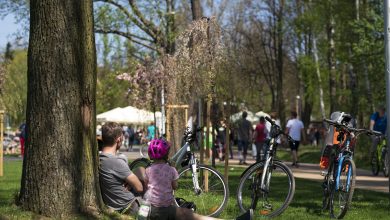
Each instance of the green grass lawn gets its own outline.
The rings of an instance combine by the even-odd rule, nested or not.
[[[22,160],[14,160],[10,161],[6,160],[4,163],[4,176],[0,178],[0,219],[7,217],[10,219],[31,219],[35,216],[30,212],[26,212],[22,211],[19,207],[14,204],[15,198],[18,194],[20,188],[20,184],[22,169]]]
[[[370,162],[369,151],[371,144],[366,137],[362,136],[359,139],[358,144],[354,152],[354,161],[357,168],[362,169],[370,170],[371,168]],[[321,156],[322,146],[300,145],[298,153],[299,157],[299,162],[304,163],[308,163],[319,164],[320,158]],[[283,161],[291,161],[290,149],[286,148],[280,146],[277,151],[277,158]]]
[[[275,219],[329,219],[329,213],[325,211],[321,211],[322,196],[320,182],[311,181],[297,178],[295,195],[293,201],[283,214]],[[21,161],[10,161],[6,160],[4,164],[4,176],[0,178],[0,219],[35,219],[37,216],[29,212],[23,211],[13,204],[15,196],[19,189],[22,163]],[[381,193],[357,189],[355,192],[351,209],[348,212],[345,219],[390,219],[390,215],[389,194],[385,193]],[[244,169],[240,168],[230,168],[229,181],[230,196],[228,204],[226,208],[220,217],[226,219],[232,219],[239,215],[239,211],[236,200],[237,188],[239,182],[239,178]],[[221,167],[221,173],[223,168]]]

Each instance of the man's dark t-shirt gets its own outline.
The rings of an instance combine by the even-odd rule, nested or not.
[[[100,153],[100,164],[99,173],[100,183],[102,195],[103,200],[106,205],[115,210],[120,210],[126,208],[129,204],[134,198],[134,194],[126,189],[124,186],[126,178],[132,173],[124,159],[122,159],[118,156],[106,153]]]
[[[250,122],[246,119],[241,119],[238,124],[237,134],[238,136],[238,140],[243,141],[249,141],[250,137],[249,138],[251,129],[252,131],[252,126]]]

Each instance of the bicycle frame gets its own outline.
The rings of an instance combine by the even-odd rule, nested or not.
[[[264,191],[268,192],[269,190],[269,186],[270,178],[271,176],[269,172],[267,172],[268,167],[272,164],[273,158],[273,148],[275,140],[275,138],[271,138],[269,146],[270,146],[268,150],[267,150],[265,162],[261,179],[261,189]],[[267,175],[269,176],[266,176]]]
[[[338,191],[340,182],[340,176],[343,162],[346,158],[350,158],[352,161],[352,155],[343,155],[343,153],[342,151],[339,155],[338,164],[338,166],[336,178],[336,191]],[[352,168],[350,168],[348,169],[347,180],[347,186],[346,190],[349,191],[350,185],[349,186],[352,170]]]
[[[378,145],[377,148],[377,155],[378,161],[382,161],[382,156],[383,152],[387,150],[386,139],[384,138],[380,140]]]
[[[190,145],[187,141],[171,158],[171,161],[175,163],[175,167],[178,169],[179,168],[181,168],[181,163],[186,155],[186,154],[191,152]]]
[[[194,191],[196,194],[200,194],[201,190],[200,185],[199,187],[198,175],[196,171],[197,167],[197,161],[194,155],[195,154],[191,152],[190,144],[189,142],[185,142],[185,143],[172,157],[170,161],[174,162],[175,164],[176,169],[178,169],[182,167],[182,163],[185,156],[189,154],[189,161],[188,165],[191,167],[192,173],[192,178],[194,186]]]

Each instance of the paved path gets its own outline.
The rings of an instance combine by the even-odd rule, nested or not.
[[[382,192],[389,192],[389,179],[383,176],[383,173],[380,172],[378,176],[373,176],[371,172],[366,170],[361,169],[357,169],[356,187],[358,188]],[[296,178],[300,178],[321,181],[323,180],[323,176],[320,175],[321,172],[318,164],[313,164],[301,163],[299,168],[291,167],[291,162],[286,162],[292,169],[293,173]],[[121,152],[127,155],[130,160],[132,160],[140,157],[139,152],[139,146],[134,146],[133,152],[127,152],[121,149]],[[232,159],[228,161],[230,166],[238,166],[245,167],[245,165],[238,165],[238,160],[236,159]],[[249,165],[255,162],[252,157],[247,161]],[[225,162],[220,162],[216,160],[217,163],[223,163]],[[235,155],[236,158],[238,157]]]

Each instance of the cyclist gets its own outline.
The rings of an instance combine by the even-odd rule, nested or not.
[[[371,115],[370,120],[370,130],[372,130],[380,132],[383,134],[387,133],[386,132],[387,124],[387,117],[385,113],[385,107],[381,105],[377,107],[377,111]],[[374,151],[375,153],[377,149],[377,146],[379,143],[380,138],[379,138],[376,136],[372,136],[372,146],[370,151],[370,155],[373,155]]]

